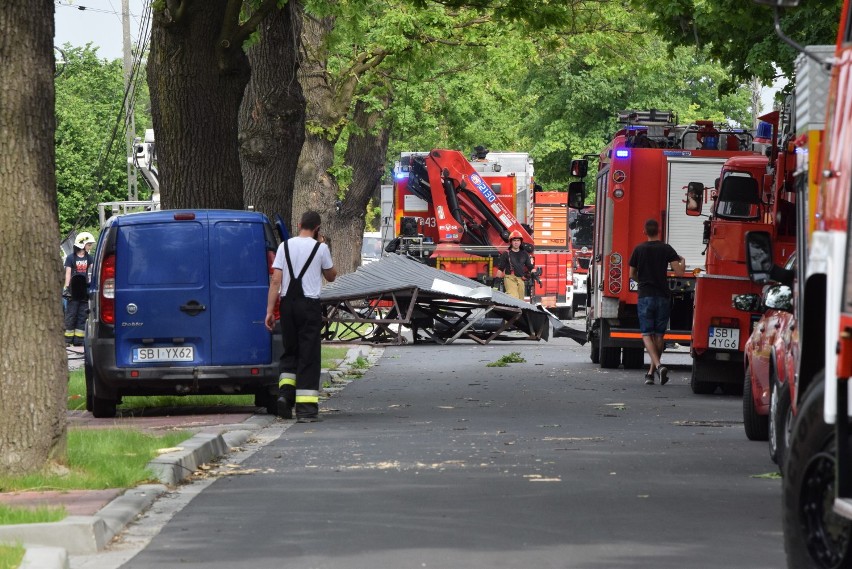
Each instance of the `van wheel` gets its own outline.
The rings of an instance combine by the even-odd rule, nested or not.
[[[750,370],[750,366],[746,366],[743,388],[743,417],[746,437],[750,440],[758,440],[763,441],[768,439],[769,427],[769,420],[768,416],[759,415],[756,410],[752,393],[752,375]]]
[[[264,408],[269,415],[277,415],[277,396],[271,394],[267,388],[255,393],[254,403],[256,407]]]
[[[86,394],[86,411],[92,412],[93,408],[94,389],[93,384],[93,376],[94,372],[92,366],[88,363],[84,363],[84,370]]]
[[[837,443],[833,426],[826,424],[823,418],[824,376],[822,372],[814,380],[804,396],[802,405],[799,409],[792,435],[782,488],[784,542],[789,567],[810,567],[833,568],[849,567],[852,562],[851,540],[852,536],[852,522],[834,513],[832,507],[836,488],[835,471],[836,467],[835,452]]]
[[[116,407],[117,401],[113,399],[104,399],[94,396],[92,404],[92,413],[95,418],[114,418],[116,414]]]

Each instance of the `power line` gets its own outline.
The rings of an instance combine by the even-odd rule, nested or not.
[[[120,12],[114,10],[108,10],[101,8],[94,8],[81,5],[64,3],[60,0],[54,0],[56,6],[59,7],[77,9],[75,10],[90,12],[115,15],[118,17],[122,16]],[[129,15],[138,20],[139,15],[131,13]]]
[[[134,99],[139,86],[140,78],[140,70],[144,52],[147,51],[150,38],[151,1],[146,1],[144,18],[140,21],[139,37],[135,46],[131,78],[124,91],[123,101],[115,119],[109,139],[100,152],[94,174],[96,185],[91,188],[86,205],[80,211],[68,236],[74,235],[78,228],[92,220],[93,214],[86,214],[86,209],[97,202],[102,189],[107,170],[107,165],[115,142],[118,136],[119,126],[126,126],[126,120],[127,116],[124,110]]]

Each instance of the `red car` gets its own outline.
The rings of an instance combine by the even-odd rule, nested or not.
[[[798,331],[794,309],[792,287],[781,284],[772,284],[765,287],[763,295],[740,295],[735,298],[735,305],[752,308],[758,303],[765,312],[755,324],[751,335],[745,344],[744,357],[745,374],[743,396],[743,417],[746,436],[751,440],[769,440],[770,457],[779,466],[783,465],[788,445],[794,411],[791,405],[798,354]],[[795,255],[790,258],[784,269],[795,271]]]

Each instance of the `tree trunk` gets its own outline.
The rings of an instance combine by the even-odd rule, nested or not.
[[[245,203],[273,218],[274,214],[278,214],[289,223],[291,219],[295,173],[305,136],[305,99],[297,77],[301,23],[299,10],[294,0],[290,0],[286,6],[266,19],[260,30],[260,42],[248,50],[253,75],[246,91],[240,113],[240,152],[244,184]],[[291,233],[295,233],[292,226],[287,226]]]
[[[154,11],[150,53],[147,68],[153,122],[157,146],[162,208],[222,208],[243,209],[243,188],[238,147],[238,116],[240,105],[250,74],[248,59],[240,46],[219,39],[228,6],[228,0],[185,1],[173,13],[166,9]]]
[[[385,159],[389,138],[389,129],[377,126],[381,117],[379,112],[367,113],[365,104],[359,101],[356,105],[353,122],[361,134],[353,134],[349,138],[345,155],[345,164],[352,168],[352,181],[339,212],[340,217],[355,226],[358,239],[347,242],[345,251],[340,251],[342,243],[338,245],[338,256],[342,265],[337,269],[343,273],[354,271],[360,265],[361,257],[360,246],[365,224],[366,209],[370,200],[377,192],[384,174]],[[389,100],[385,100],[384,108],[387,108]],[[350,262],[344,265],[348,256]]]
[[[340,273],[346,272],[340,269],[350,264],[338,256],[338,244],[345,250],[344,243],[360,237],[357,233],[347,227],[348,223],[340,223],[337,213],[338,182],[331,172],[334,161],[334,147],[349,109],[349,100],[340,103],[327,74],[327,53],[325,49],[326,38],[334,26],[334,19],[330,17],[319,19],[302,13],[302,41],[299,72],[299,79],[307,99],[306,112],[306,132],[304,144],[299,158],[293,198],[292,215],[293,226],[297,225],[302,213],[307,210],[317,211],[322,217],[322,232],[329,240],[335,265]]]
[[[4,278],[0,293],[0,475],[18,475],[39,471],[50,459],[64,460],[66,440],[66,403],[68,372],[64,347],[61,304],[62,268],[60,260],[54,146],[55,123],[54,94],[54,3],[50,0],[7,0],[0,12],[0,60],[4,63],[0,77],[0,130],[3,134],[3,150],[0,154],[0,188],[0,236],[8,254],[0,256],[0,273]]]

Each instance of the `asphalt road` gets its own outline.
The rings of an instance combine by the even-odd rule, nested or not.
[[[142,519],[143,533],[157,534],[124,567],[136,569],[169,567],[327,569],[392,568],[691,568],[776,568],[784,565],[780,517],[780,480],[767,475],[775,472],[764,443],[749,442],[743,433],[740,397],[692,395],[688,385],[688,353],[666,354],[664,362],[673,368],[669,385],[643,386],[643,370],[601,370],[590,362],[587,348],[562,339],[547,343],[503,342],[482,346],[463,341],[445,347],[431,344],[386,348],[378,364],[325,403],[324,423],[280,426],[281,434],[245,458],[239,466],[250,474],[217,478],[161,522]],[[515,351],[527,361],[502,367],[486,366]]]

